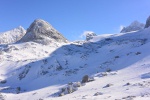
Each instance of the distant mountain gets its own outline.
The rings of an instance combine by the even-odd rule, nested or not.
[[[129,26],[123,28],[120,32],[120,33],[124,33],[133,31],[137,31],[143,29],[145,25],[144,24],[137,21],[132,22]]]
[[[33,41],[36,42],[44,44],[48,44],[52,42],[62,42],[66,43],[67,41],[67,39],[55,29],[47,22],[41,19],[38,19],[34,21],[27,30],[26,35],[20,40],[23,42]]]
[[[8,44],[16,42],[19,40],[25,35],[26,31],[22,26],[20,26],[12,30],[6,32],[0,33],[0,44]]]
[[[149,16],[146,21],[145,29],[146,27],[147,29],[150,25],[150,16]]]

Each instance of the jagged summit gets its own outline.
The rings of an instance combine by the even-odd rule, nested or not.
[[[20,26],[18,27],[6,32],[2,32],[0,35],[0,44],[7,44],[14,43],[18,41],[25,35],[26,31],[22,26]]]
[[[132,22],[129,26],[123,28],[120,33],[124,33],[133,31],[137,31],[143,29],[145,25],[144,24],[137,21]]]
[[[56,30],[47,22],[41,19],[38,19],[34,20],[34,21],[27,30],[26,34],[21,40],[21,42],[24,42],[33,41],[42,43],[47,44],[51,43],[52,41],[59,42],[65,42],[66,44],[67,40],[66,38],[65,38]]]
[[[146,21],[145,29],[146,27],[147,29],[150,25],[150,16],[149,16]]]

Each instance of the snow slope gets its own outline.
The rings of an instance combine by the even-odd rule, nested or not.
[[[93,37],[90,41],[86,41],[67,43],[61,43],[53,41],[50,45],[45,45],[32,41],[0,46],[0,81],[1,79],[0,88],[0,98],[8,100],[59,100],[83,100],[81,99],[93,100],[149,100],[150,96],[150,51],[149,53],[150,45],[150,28],[147,28],[140,31],[136,32],[113,34],[97,36]],[[65,87],[69,82],[76,82],[81,81],[84,75],[94,76],[95,81],[89,82],[82,86],[78,88],[75,92],[59,97],[58,94],[61,88]]]
[[[25,35],[26,31],[22,26],[20,26],[12,30],[6,32],[0,33],[0,44],[8,44],[17,42],[19,40]]]

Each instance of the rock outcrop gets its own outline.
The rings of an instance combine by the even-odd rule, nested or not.
[[[62,42],[66,43],[67,41],[67,39],[65,38],[56,30],[47,22],[41,19],[38,19],[34,21],[27,30],[26,34],[21,40],[21,42],[25,42],[32,41],[44,44],[48,44],[52,42]]]
[[[150,25],[150,16],[149,16],[146,21],[145,29],[146,27],[147,29]]]
[[[98,36],[93,32],[89,31],[86,31],[84,34],[86,38],[87,41],[91,40],[91,38],[92,40],[94,36]]]

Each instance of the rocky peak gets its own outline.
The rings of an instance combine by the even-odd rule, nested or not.
[[[143,29],[145,25],[144,24],[137,21],[132,22],[129,26],[123,28],[120,33],[124,33],[133,31],[137,31]]]
[[[47,44],[51,43],[52,41],[59,42],[65,42],[66,44],[67,40],[66,38],[65,38],[56,30],[47,22],[41,19],[36,19],[30,26],[27,30],[26,34],[22,39],[21,41],[24,42],[33,41],[42,43]]]
[[[146,21],[145,29],[146,27],[147,29],[150,25],[150,16],[149,16]]]

